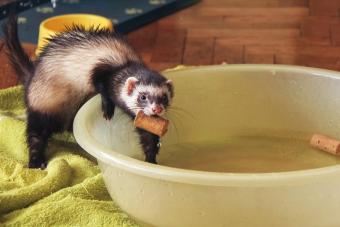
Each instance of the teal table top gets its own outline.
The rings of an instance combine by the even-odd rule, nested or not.
[[[53,8],[50,1],[42,0],[22,0],[20,1],[10,1],[10,3],[0,6],[0,15],[1,23],[3,23],[5,17],[8,13],[10,7],[15,8],[18,13],[19,33],[20,39],[24,42],[37,43],[38,37],[38,30],[40,22],[47,18],[58,15],[74,13],[87,13],[101,15],[111,19],[115,25],[115,30],[121,33],[127,33],[143,25],[174,12],[198,2],[200,0],[94,0],[58,0],[55,8]]]

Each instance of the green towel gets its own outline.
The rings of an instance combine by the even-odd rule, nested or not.
[[[126,214],[119,209],[111,199],[105,187],[102,176],[96,162],[79,147],[75,142],[72,134],[66,133],[53,137],[49,143],[48,150],[46,154],[49,162],[46,170],[32,169],[27,169],[28,153],[25,136],[25,109],[23,101],[23,91],[22,86],[0,90],[0,226],[7,226],[113,226],[138,226]]]

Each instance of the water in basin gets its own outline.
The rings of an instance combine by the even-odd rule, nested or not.
[[[335,156],[315,149],[309,146],[309,141],[302,139],[278,137],[258,136],[244,136],[240,137],[232,137],[227,139],[222,143],[203,142],[197,143],[184,143],[162,147],[161,154],[159,158],[159,164],[167,166],[195,170],[219,172],[246,173],[273,172],[301,170],[323,167],[338,164],[340,161],[340,157]]]

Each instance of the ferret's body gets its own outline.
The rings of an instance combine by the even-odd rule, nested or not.
[[[72,121],[79,107],[90,97],[97,93],[96,89],[92,81],[92,73],[97,64],[103,62],[118,66],[124,65],[128,62],[134,62],[142,64],[141,61],[134,51],[118,36],[114,36],[107,31],[96,31],[84,33],[83,29],[77,28],[67,33],[64,33],[57,37],[51,39],[49,44],[43,51],[39,57],[32,79],[27,83],[27,105],[31,110],[56,115],[68,123],[63,126],[67,127]],[[116,81],[124,83],[127,78],[118,77]]]
[[[27,137],[30,154],[29,167],[46,167],[44,152],[48,139],[53,133],[60,132],[71,128],[74,117],[81,105],[98,92],[102,98],[102,106],[104,117],[110,119],[114,113],[114,107],[117,105],[133,118],[138,111],[143,110],[147,115],[162,114],[168,106],[173,95],[172,83],[156,72],[149,70],[143,63],[136,53],[122,37],[107,30],[93,29],[86,31],[82,28],[76,26],[69,30],[51,38],[34,64],[24,52],[19,42],[17,34],[17,22],[15,17],[9,19],[4,31],[10,61],[25,89],[25,98],[28,116]],[[146,156],[146,161],[155,163],[158,150],[157,144],[160,137],[138,129],[141,144]]]

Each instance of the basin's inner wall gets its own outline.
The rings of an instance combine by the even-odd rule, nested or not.
[[[281,166],[277,171],[311,168],[339,163],[335,157],[322,153],[316,153],[310,156],[308,141],[313,133],[320,133],[339,138],[340,132],[340,82],[339,78],[308,73],[304,70],[282,67],[246,67],[225,66],[227,67],[203,68],[163,73],[174,81],[175,87],[175,98],[167,116],[171,122],[170,130],[162,140],[162,146],[160,160],[166,165],[168,148],[180,145],[183,152],[189,151],[190,145],[197,144],[196,150],[203,150],[209,152],[218,160],[222,159],[223,143],[229,143],[228,151],[225,155],[230,161],[223,164],[229,168],[237,161],[242,168],[249,165],[242,162],[239,155],[244,151],[243,156],[247,157],[246,161],[261,167],[253,171],[276,171],[269,166],[279,166],[275,163],[288,163],[287,166]],[[117,151],[126,155],[141,159],[143,158],[131,120],[116,110],[114,123],[103,120],[99,111],[89,122],[94,129],[92,133],[96,139]],[[249,147],[264,147],[258,150],[261,154],[252,159],[248,152]],[[226,171],[250,172],[252,167],[250,165],[248,169],[220,169]],[[197,163],[201,161],[184,156],[179,159],[190,160]],[[216,150],[215,154],[208,149],[210,145]],[[200,153],[191,153],[196,157],[204,156]],[[290,143],[289,139],[296,139],[301,141]],[[176,162],[175,167],[186,167]],[[278,155],[274,157],[271,150],[276,151]],[[291,160],[299,160],[300,157],[301,161],[294,164]],[[206,163],[212,157],[204,157]],[[263,159],[268,159],[268,164],[263,163]],[[216,171],[216,163],[214,169],[200,169]],[[243,148],[236,145],[244,143]],[[242,141],[241,137],[250,139]],[[261,169],[267,165],[269,169]],[[173,157],[170,162],[175,162]],[[237,157],[233,161],[232,156]],[[266,137],[270,138],[268,143]],[[229,138],[239,138],[233,140]]]
[[[172,78],[175,82],[177,99],[173,100],[174,109],[170,110],[169,117],[173,126],[164,141],[164,145],[159,159],[161,164],[174,167],[217,172],[277,172],[315,168],[337,164],[340,160],[336,157],[313,149],[309,146],[309,139],[313,133],[321,133],[331,136],[337,137],[340,133],[340,82],[338,78],[333,78],[307,74],[302,71],[292,71],[276,69],[260,70],[230,67],[225,70],[217,70],[209,71],[205,69],[196,70],[188,75],[188,71],[177,72]],[[171,73],[167,76],[172,77]]]
[[[202,140],[213,141],[220,141],[230,136],[249,135],[265,135],[272,136],[276,134],[295,137],[297,136],[308,137],[313,133],[322,133],[335,137],[340,135],[340,79],[307,74],[301,71],[275,70],[245,70],[230,68],[209,71],[205,68],[200,70],[176,72],[165,74],[173,79],[176,87],[176,96],[173,105],[186,111],[176,110],[170,111],[169,117],[180,130],[176,131],[173,127],[167,138],[166,142],[189,141],[198,141]]]

